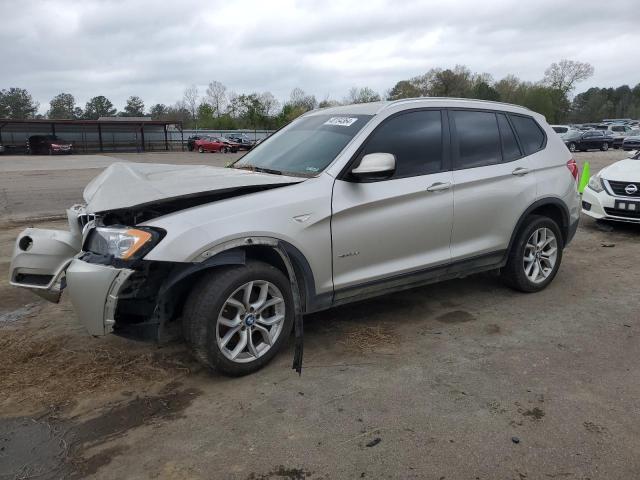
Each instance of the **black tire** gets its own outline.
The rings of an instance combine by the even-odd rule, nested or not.
[[[536,215],[529,215],[524,222],[515,238],[508,257],[507,263],[501,272],[501,277],[504,283],[510,287],[521,292],[530,293],[539,291],[544,289],[553,281],[560,267],[564,245],[562,235],[559,227],[555,221],[548,217]],[[525,253],[525,246],[528,240],[536,230],[545,227],[552,231],[556,238],[557,244],[557,257],[553,270],[545,280],[539,283],[534,283],[526,276],[523,261]]]
[[[571,142],[568,144],[568,148],[570,152],[575,152],[577,148],[576,144],[575,142]]]
[[[199,153],[205,153],[205,151],[203,147],[201,145],[198,149]]]
[[[203,275],[189,294],[185,304],[182,321],[184,337],[196,358],[210,368],[220,373],[231,376],[241,376],[255,372],[267,364],[278,352],[287,341],[292,330],[294,318],[294,304],[289,280],[280,270],[266,263],[257,261],[249,261],[244,265],[225,267],[213,270]],[[269,350],[255,360],[245,363],[234,362],[223,354],[216,339],[218,316],[229,297],[240,287],[249,281],[263,280],[271,283],[277,287],[284,297],[285,317],[281,332]]]
[[[600,150],[603,151],[607,151],[609,148],[609,144],[605,142],[601,145]]]
[[[221,153],[226,154],[228,151],[227,147],[222,147],[220,150]]]

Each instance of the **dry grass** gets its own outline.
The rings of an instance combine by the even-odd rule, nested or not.
[[[73,338],[68,336],[59,336],[43,339],[34,338],[33,331],[17,330],[4,330],[0,336],[0,389],[4,398],[0,403],[8,407],[18,404],[27,409],[36,407],[64,406],[83,395],[91,392],[119,390],[146,382],[162,381],[181,373],[188,373],[193,365],[184,351],[160,352],[152,346],[144,345],[125,350],[106,345],[100,347],[82,346],[74,345]]]
[[[397,335],[394,329],[388,325],[380,324],[381,325],[370,326],[362,325],[350,328],[344,335],[344,340],[340,342],[348,349],[353,351],[357,351],[362,353],[372,351],[383,347],[395,345],[397,340]]]

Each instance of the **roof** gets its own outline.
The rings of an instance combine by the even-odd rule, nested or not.
[[[83,120],[61,119],[4,119],[0,118],[0,126],[8,124],[46,124],[69,125],[104,125],[115,124],[119,125],[126,124],[132,124],[139,125],[142,123],[146,125],[170,125],[179,124],[182,122],[171,121],[149,120],[144,120],[137,119],[137,117],[123,117],[120,119],[114,120],[116,119]]]
[[[111,122],[111,121],[120,123],[121,122],[151,122],[153,118],[144,116],[142,117],[118,117],[110,116],[108,117],[99,117],[97,121],[104,122]]]
[[[401,105],[407,105],[439,107],[457,107],[495,109],[513,111],[518,111],[532,113],[528,108],[517,105],[501,102],[465,98],[443,97],[421,97],[419,98],[410,98],[391,101],[384,101],[347,105],[315,110],[309,113],[309,115],[318,114],[352,114],[375,115],[394,106]]]

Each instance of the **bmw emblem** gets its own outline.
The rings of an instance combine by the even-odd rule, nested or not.
[[[247,315],[245,319],[245,325],[249,327],[253,325],[255,322],[255,316],[253,315]]]
[[[628,184],[625,188],[625,192],[629,195],[633,195],[638,192],[638,188],[637,185],[633,184]]]

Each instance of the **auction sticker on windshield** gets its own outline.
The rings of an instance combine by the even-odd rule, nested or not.
[[[357,118],[347,117],[332,117],[324,123],[324,125],[328,125],[341,126],[348,127],[354,124],[357,120]]]

